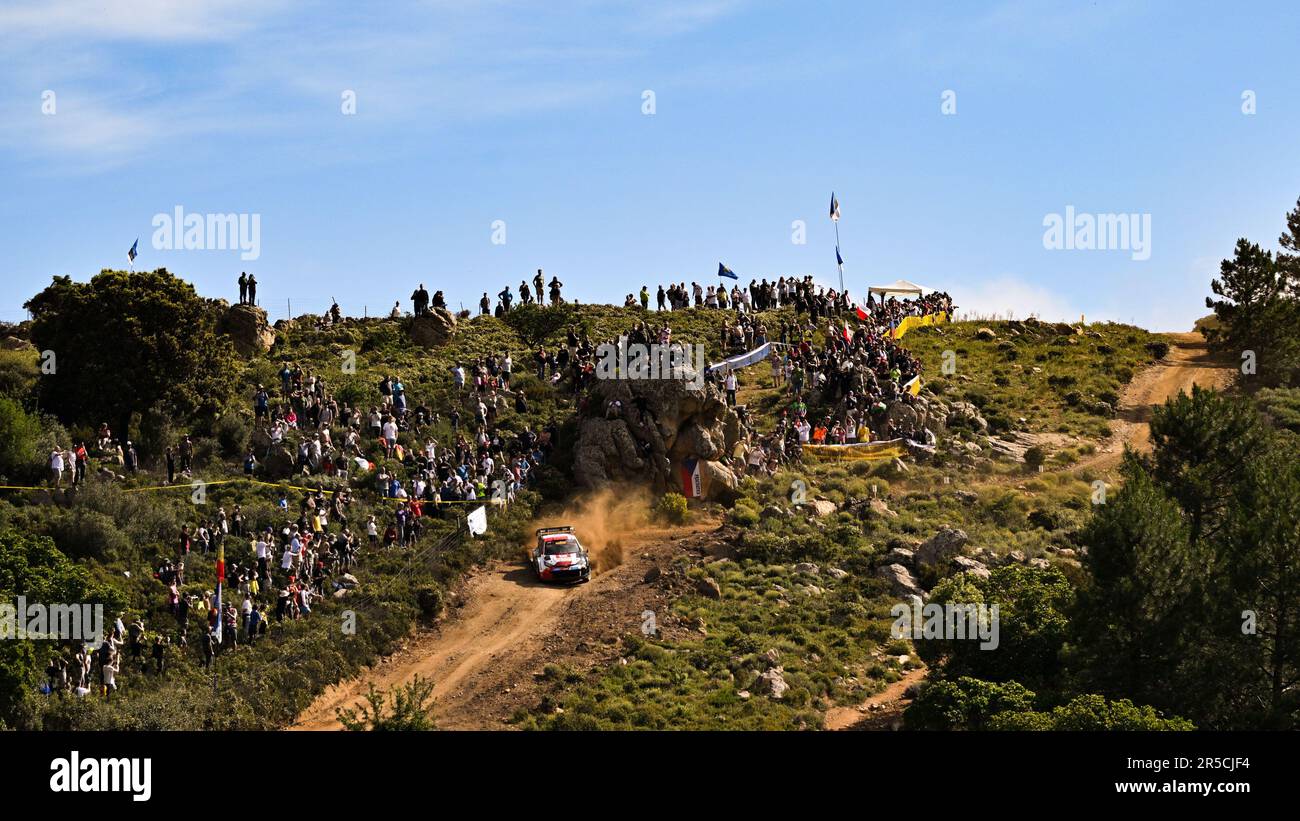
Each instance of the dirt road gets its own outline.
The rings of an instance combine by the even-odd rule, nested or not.
[[[854,706],[836,706],[825,712],[824,729],[833,730],[893,729],[896,722],[901,721],[902,712],[910,701],[906,696],[907,689],[923,681],[928,671],[926,667],[918,667],[907,672],[902,678],[886,687],[883,691]]]
[[[1119,464],[1125,445],[1144,452],[1150,450],[1149,427],[1152,406],[1162,404],[1182,391],[1190,393],[1193,386],[1221,389],[1229,386],[1235,373],[1234,363],[1211,355],[1204,338],[1199,332],[1167,334],[1171,345],[1168,355],[1162,360],[1138,373],[1125,389],[1121,397],[1110,439],[1098,446],[1097,452],[1069,467],[1073,470],[1086,467],[1106,472]]]
[[[547,663],[556,662],[579,670],[610,661],[616,654],[618,636],[639,630],[645,610],[655,612],[662,627],[668,602],[662,589],[642,582],[651,566],[663,567],[680,550],[705,549],[717,522],[710,521],[676,529],[647,527],[622,543],[623,563],[579,586],[556,586],[537,583],[523,562],[493,564],[473,574],[457,593],[461,604],[437,626],[416,633],[405,648],[356,678],[330,688],[307,707],[290,730],[340,730],[335,710],[361,704],[371,683],[382,691],[409,682],[417,675],[434,681],[435,721],[443,729],[501,729],[517,708],[536,704],[542,684],[536,679]]]

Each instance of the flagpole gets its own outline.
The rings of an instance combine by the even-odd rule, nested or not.
[[[840,239],[838,233],[838,220],[834,220],[836,243],[837,257],[842,258],[840,243]],[[836,264],[839,271],[839,277],[841,295],[844,290],[842,264]]]

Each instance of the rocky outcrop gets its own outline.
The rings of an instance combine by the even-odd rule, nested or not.
[[[680,487],[679,468],[690,459],[699,460],[702,498],[727,502],[734,497],[738,478],[720,460],[734,447],[742,429],[733,410],[727,407],[719,390],[706,384],[696,388],[689,379],[610,379],[597,381],[588,398],[589,415],[580,421],[574,452],[574,477],[580,485],[595,489],[617,481],[647,482],[661,491]]]
[[[822,499],[815,499],[807,502],[807,506],[814,516],[821,518],[833,515],[838,509],[834,502]]]
[[[0,341],[0,349],[7,350],[35,350],[35,347],[29,341],[10,335]]]
[[[255,306],[239,304],[226,308],[219,321],[219,332],[230,338],[236,351],[243,357],[253,357],[262,355],[269,351],[276,341],[276,333],[268,323],[267,313],[262,309]]]
[[[995,455],[1017,461],[1023,461],[1026,451],[1040,444],[1040,438],[1034,434],[1021,431],[1011,431],[999,437],[988,437],[987,442],[991,450]]]
[[[883,579],[889,584],[891,594],[898,596],[923,595],[923,591],[907,567],[901,564],[894,563],[877,568],[877,576]]]
[[[427,313],[409,320],[408,335],[412,342],[421,347],[428,349],[438,347],[446,343],[452,336],[456,329],[457,321],[454,315],[446,309],[434,308]]]
[[[988,579],[991,574],[987,566],[983,563],[977,560],[961,555],[953,557],[952,564],[953,571],[966,574],[981,579]]]
[[[755,690],[760,693],[766,695],[775,700],[780,700],[789,687],[783,676],[783,667],[774,667],[760,674],[755,686]]]
[[[947,426],[964,426],[975,430],[984,431],[988,430],[988,422],[980,415],[978,407],[968,402],[961,401],[953,403],[950,407],[946,422]]]
[[[915,555],[916,563],[921,566],[942,567],[948,564],[957,556],[961,555],[968,540],[967,534],[961,529],[945,527],[917,548]]]

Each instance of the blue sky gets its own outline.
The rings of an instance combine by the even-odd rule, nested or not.
[[[1239,235],[1273,246],[1300,192],[1300,7],[1293,3],[1004,2],[990,3],[788,3],[736,0],[646,2],[441,0],[376,4],[223,0],[181,4],[162,0],[10,0],[0,6],[0,240],[7,252],[0,288],[0,320],[20,320],[22,303],[60,273],[85,280],[104,267],[125,267],[127,248],[140,237],[138,268],[168,267],[209,295],[233,299],[240,270],[255,272],[272,316],[326,308],[332,296],[350,313],[384,311],[421,281],[468,305],[543,268],[581,301],[619,302],[643,283],[713,281],[720,260],[745,278],[808,273],[834,283],[834,233],[826,213],[831,190],[839,194],[846,281],[851,293],[901,277],[951,291],[960,305],[977,311],[1131,321],[1160,330],[1185,329],[1202,314],[1209,281]],[[163,250],[152,247],[154,216],[183,211],[260,215],[260,256],[245,262],[236,250]],[[1069,207],[1085,213],[1150,215],[1150,259],[1122,250],[1048,250],[1043,219]],[[806,245],[791,242],[794,220],[806,221]],[[355,92],[356,114],[341,112],[346,90]],[[491,242],[496,219],[505,222],[506,243]],[[654,91],[655,113],[643,114],[644,91]],[[956,114],[940,108],[948,90],[955,92]],[[1242,113],[1245,92],[1253,94],[1255,114]]]

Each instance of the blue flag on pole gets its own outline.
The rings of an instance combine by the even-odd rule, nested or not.
[[[138,241],[138,237],[131,247],[128,253],[128,261],[133,262],[137,255]]]
[[[738,277],[735,273],[720,262],[718,269],[718,276],[723,277],[730,278],[734,280],[738,280]]]
[[[839,247],[837,245],[836,250],[837,264],[842,271],[843,264],[844,264],[840,251]]]

